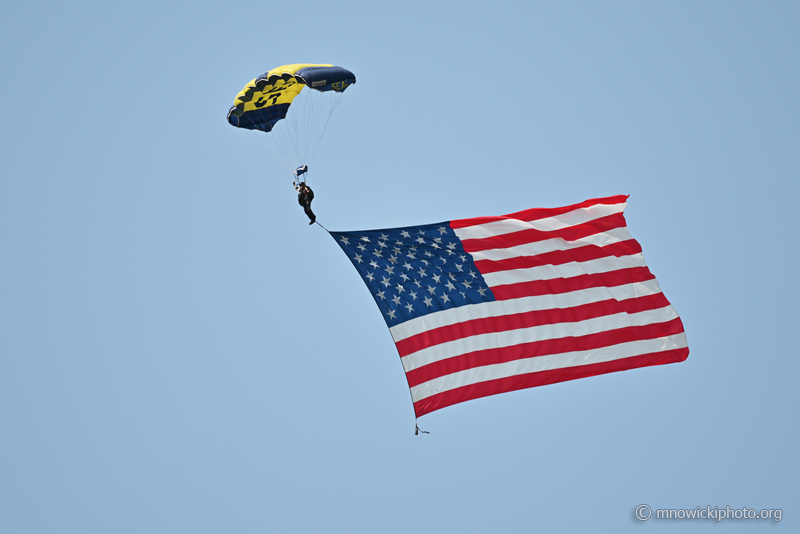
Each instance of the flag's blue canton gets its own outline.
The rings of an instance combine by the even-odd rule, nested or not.
[[[387,325],[391,327],[417,317],[445,309],[496,300],[492,292],[448,223],[412,227],[354,232],[330,232],[351,260],[368,287],[380,309]]]

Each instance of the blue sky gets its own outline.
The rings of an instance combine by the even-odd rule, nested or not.
[[[226,3],[144,2],[117,4],[20,2],[4,8],[0,23],[2,61],[0,143],[0,527],[3,532],[599,532],[704,530],[708,522],[635,521],[633,511],[640,503],[656,508],[725,507],[784,510],[778,528],[796,531],[799,471],[797,330],[796,209],[800,168],[800,77],[798,66],[800,8],[794,2],[582,2]],[[293,62],[332,63],[351,69],[359,77],[332,118],[309,175],[319,221],[332,231],[394,227],[570,204],[595,197],[630,193],[626,219],[664,291],[683,319],[691,351],[687,362],[569,382],[463,403],[419,419],[430,435],[414,436],[414,416],[401,364],[380,313],[344,253],[320,227],[308,225],[284,167],[224,119],[243,84],[272,67]],[[763,528],[761,521],[725,521],[718,528],[739,532]]]

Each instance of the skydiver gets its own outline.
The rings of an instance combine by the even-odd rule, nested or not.
[[[316,223],[316,217],[310,206],[314,196],[312,189],[304,182],[300,182],[293,185],[298,192],[298,201],[301,206],[303,206],[305,214],[309,217],[310,220],[309,225]]]

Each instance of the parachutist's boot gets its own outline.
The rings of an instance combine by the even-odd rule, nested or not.
[[[313,225],[316,221],[316,217],[312,210],[311,211],[310,205],[305,205],[304,208],[306,214],[309,218],[310,220],[309,225]]]

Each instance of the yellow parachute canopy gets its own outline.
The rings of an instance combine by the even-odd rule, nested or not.
[[[275,68],[250,81],[237,95],[228,113],[228,122],[235,127],[251,130],[259,130],[270,134],[267,138],[275,147],[268,150],[291,171],[297,166],[307,164],[313,157],[331,114],[340,101],[346,88],[355,83],[355,75],[347,69],[329,64],[297,63]],[[314,90],[302,92],[305,96],[297,99],[305,87]],[[287,125],[275,128],[284,118]]]

